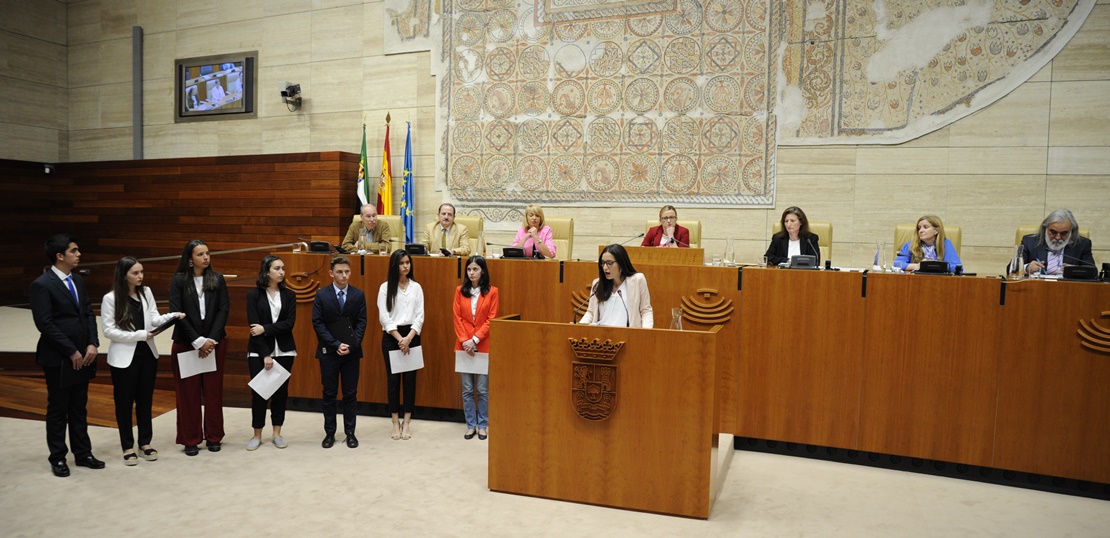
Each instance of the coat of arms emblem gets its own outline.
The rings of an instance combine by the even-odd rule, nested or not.
[[[608,418],[615,411],[617,395],[617,366],[612,364],[624,343],[607,340],[603,342],[599,339],[590,340],[586,338],[578,339],[568,339],[578,360],[572,362],[572,403],[578,415],[587,420],[599,421]]]

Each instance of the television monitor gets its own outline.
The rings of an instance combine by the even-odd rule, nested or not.
[[[181,59],[175,60],[175,93],[176,101],[175,122],[201,121],[256,118],[256,97],[257,51]]]

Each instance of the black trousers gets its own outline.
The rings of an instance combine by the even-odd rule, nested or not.
[[[324,417],[325,434],[332,435],[336,432],[336,400],[340,383],[342,381],[343,401],[344,433],[351,434],[355,432],[357,408],[357,391],[360,369],[361,358],[347,358],[339,359],[331,357],[320,359],[321,377],[323,387],[322,396],[322,405]]]
[[[288,379],[274,392],[269,401],[271,413],[271,422],[273,426],[283,426],[287,404],[289,379]],[[252,428],[257,429],[263,428],[265,424],[265,414],[268,402],[252,390]],[[248,356],[248,367],[251,379],[258,375],[264,368],[264,358],[257,356]],[[273,357],[275,362],[291,373],[295,355]]]
[[[157,373],[157,361],[144,341],[136,344],[136,351],[131,363],[127,368],[111,367],[116,418],[122,450],[126,451],[135,447],[135,438],[132,431],[132,407],[137,423],[139,446],[149,445],[152,438],[152,403]]]
[[[396,374],[392,373],[389,357],[389,351],[400,350],[399,345],[391,334],[383,331],[382,346],[382,353],[384,358],[387,375],[388,406],[390,414],[398,414],[402,411],[401,396],[402,385],[403,385],[404,397],[403,412],[411,414],[415,408],[416,390],[416,370]],[[404,338],[412,330],[410,325],[398,326],[398,331]],[[420,335],[416,335],[410,343],[410,348],[420,346]]]
[[[66,432],[68,427],[70,443],[75,457],[79,459],[91,455],[91,443],[87,429],[88,381],[80,382],[66,387],[60,386],[61,368],[72,368],[72,364],[66,359],[60,367],[43,367],[47,389],[46,438],[51,462],[64,461],[68,452],[66,441]]]

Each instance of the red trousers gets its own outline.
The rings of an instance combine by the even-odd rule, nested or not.
[[[173,342],[171,358],[176,386],[177,424],[176,443],[185,446],[200,445],[201,441],[220,442],[224,436],[224,428],[222,398],[223,394],[223,381],[226,353],[226,339],[218,344],[207,360],[216,360],[216,371],[195,375],[182,380],[177,357],[178,353],[193,350],[192,344]],[[202,419],[202,400],[204,411]]]

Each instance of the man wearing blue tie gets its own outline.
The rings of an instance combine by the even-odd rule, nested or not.
[[[320,360],[325,437],[321,444],[326,450],[334,445],[337,425],[336,398],[342,380],[345,442],[349,448],[356,448],[358,443],[355,433],[357,402],[357,390],[361,359],[363,355],[361,345],[367,322],[366,301],[362,291],[348,284],[351,273],[351,264],[347,257],[338,254],[331,259],[329,273],[333,280],[333,284],[318,290],[313,304],[312,321],[318,340],[315,357]]]
[[[30,297],[33,319],[40,334],[36,349],[36,363],[43,368],[48,395],[46,424],[49,458],[54,476],[68,477],[66,434],[68,428],[70,445],[77,465],[93,469],[103,469],[105,464],[93,456],[87,429],[88,382],[95,374],[97,350],[99,344],[97,325],[90,300],[82,278],[74,273],[81,256],[75,237],[66,234],[52,236],[45,244],[45,254],[51,266],[31,284]]]

